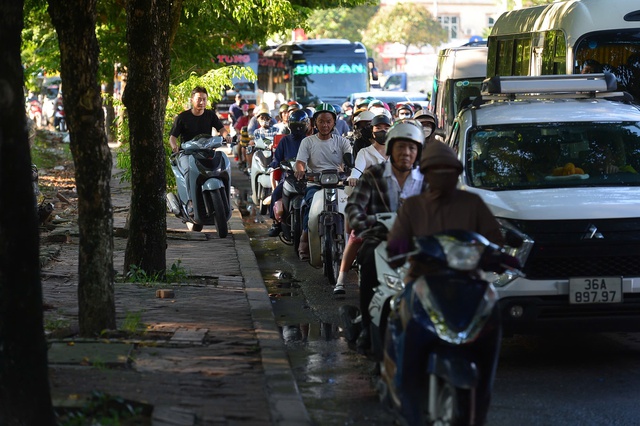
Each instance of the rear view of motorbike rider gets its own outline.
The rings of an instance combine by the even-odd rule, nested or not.
[[[373,215],[377,213],[394,212],[402,205],[405,199],[421,193],[426,190],[426,183],[422,174],[417,167],[423,149],[424,139],[422,129],[415,124],[400,122],[391,127],[386,136],[386,152],[389,157],[388,161],[371,167],[362,175],[348,200],[345,210],[350,226],[358,233],[371,225],[367,219],[367,215]],[[377,276],[373,253],[379,242],[365,239],[357,257],[360,267],[359,283],[360,287],[360,308],[362,316],[362,331],[356,342],[358,350],[362,352],[370,348],[370,328],[371,318],[367,308],[373,296],[373,290],[377,283]]]
[[[307,135],[310,129],[310,120],[306,112],[302,109],[297,109],[290,113],[288,120],[288,126],[291,133],[283,137],[279,143],[273,154],[273,159],[269,167],[276,169],[282,161],[296,158],[302,141]],[[278,236],[281,230],[280,222],[276,220],[274,209],[275,204],[282,198],[282,191],[283,179],[276,185],[274,174],[272,172],[272,186],[273,190],[270,207],[270,216],[274,221],[268,235],[273,237]]]
[[[448,145],[434,140],[426,145],[419,165],[429,186],[426,192],[407,200],[399,209],[396,220],[388,235],[388,253],[390,257],[396,255],[409,252],[414,237],[428,236],[440,232],[454,229],[472,231],[479,233],[495,244],[503,245],[503,238],[497,221],[479,196],[473,193],[456,189],[458,178],[463,168],[454,151]],[[488,407],[493,377],[497,363],[500,339],[500,329],[493,329],[494,333],[483,334],[478,355],[480,376],[476,394],[479,407]],[[420,375],[416,375],[414,371],[403,371],[402,367],[403,363],[399,360],[396,381],[409,384],[413,380],[419,380]],[[404,353],[427,348],[431,341],[417,341],[405,342]],[[409,282],[420,275],[417,264],[412,264],[408,278]],[[483,424],[487,412],[479,412],[475,424]],[[497,309],[492,315],[500,315]],[[413,345],[425,345],[418,348]]]

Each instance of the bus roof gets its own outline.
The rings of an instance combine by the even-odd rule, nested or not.
[[[548,5],[538,6],[506,12],[499,17],[491,31],[491,37],[504,35],[561,29],[565,32],[568,44],[572,47],[577,40],[585,34],[604,30],[627,29],[637,29],[640,25],[640,3],[636,0],[617,0],[613,1],[593,0],[568,0],[553,3]]]

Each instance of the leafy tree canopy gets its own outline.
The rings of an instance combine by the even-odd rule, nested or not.
[[[429,46],[438,46],[447,41],[447,34],[441,24],[434,19],[426,7],[412,3],[398,3],[392,8],[382,8],[373,16],[366,30],[364,39],[367,44],[373,46],[389,42],[397,42],[403,44],[407,49],[412,45],[418,47]]]
[[[362,42],[364,33],[370,20],[378,10],[380,6],[374,5],[364,5],[351,8],[347,8],[343,7],[325,10],[319,10],[313,11],[307,20],[307,33],[310,38],[343,38],[351,41]]]

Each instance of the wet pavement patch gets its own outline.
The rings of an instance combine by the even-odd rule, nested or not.
[[[128,366],[131,353],[135,345],[128,343],[109,343],[87,342],[71,342],[55,342],[51,344],[48,353],[48,360],[49,364],[73,364],[110,367],[124,367]]]

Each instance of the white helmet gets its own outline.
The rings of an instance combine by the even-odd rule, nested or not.
[[[374,112],[368,111],[364,111],[360,113],[353,119],[355,125],[356,124],[362,121],[366,121],[370,122],[375,116]]]
[[[388,130],[385,141],[385,150],[386,154],[390,159],[394,142],[399,139],[409,140],[415,143],[418,147],[418,151],[416,161],[419,161],[424,143],[424,134],[420,124],[411,120],[396,123]]]

